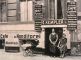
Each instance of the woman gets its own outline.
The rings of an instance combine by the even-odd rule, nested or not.
[[[52,29],[52,32],[49,36],[50,46],[49,46],[51,54],[52,52],[54,56],[54,58],[57,54],[57,44],[56,44],[58,40],[58,35],[56,34],[54,29]]]
[[[67,44],[66,46],[67,40],[66,36],[63,32],[62,38],[61,36],[61,40],[60,38],[59,41],[58,46],[60,50],[60,57],[64,57],[65,55],[65,53],[67,49]]]

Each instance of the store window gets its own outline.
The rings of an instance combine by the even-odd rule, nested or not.
[[[48,16],[47,16],[49,20],[60,19],[62,19],[63,18],[62,9],[63,4],[62,6],[61,0],[47,0],[47,6],[48,12]],[[63,3],[64,0],[62,0]]]
[[[48,19],[55,19],[55,0],[48,0]]]

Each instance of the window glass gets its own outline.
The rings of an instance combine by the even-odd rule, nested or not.
[[[20,1],[20,18],[21,22],[26,22],[27,20],[27,2],[26,1],[22,1],[21,3]],[[23,6],[24,6],[24,7],[23,8]]]
[[[33,17],[33,12],[32,11],[33,9],[32,8],[33,6],[32,1],[28,1],[28,21],[32,21]]]
[[[27,0],[25,1],[21,1],[20,4],[20,12],[21,14],[20,13],[21,21],[22,22],[33,21],[33,5],[32,1]],[[24,7],[23,8],[23,6],[24,6]]]

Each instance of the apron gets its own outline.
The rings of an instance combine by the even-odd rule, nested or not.
[[[56,43],[54,46],[51,42],[49,48],[50,48],[50,52],[53,53],[54,57],[57,53],[57,49],[58,51]],[[55,35],[51,34],[51,41],[54,42],[56,41],[57,37],[56,35],[58,34],[53,34]]]

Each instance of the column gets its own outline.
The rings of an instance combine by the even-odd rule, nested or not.
[[[66,29],[68,28],[63,28],[63,33],[67,34],[66,35],[67,41],[67,48],[70,49],[71,49],[71,37],[70,32]]]
[[[39,46],[37,47],[40,47],[45,48],[45,30],[46,29],[42,28],[41,36]]]

